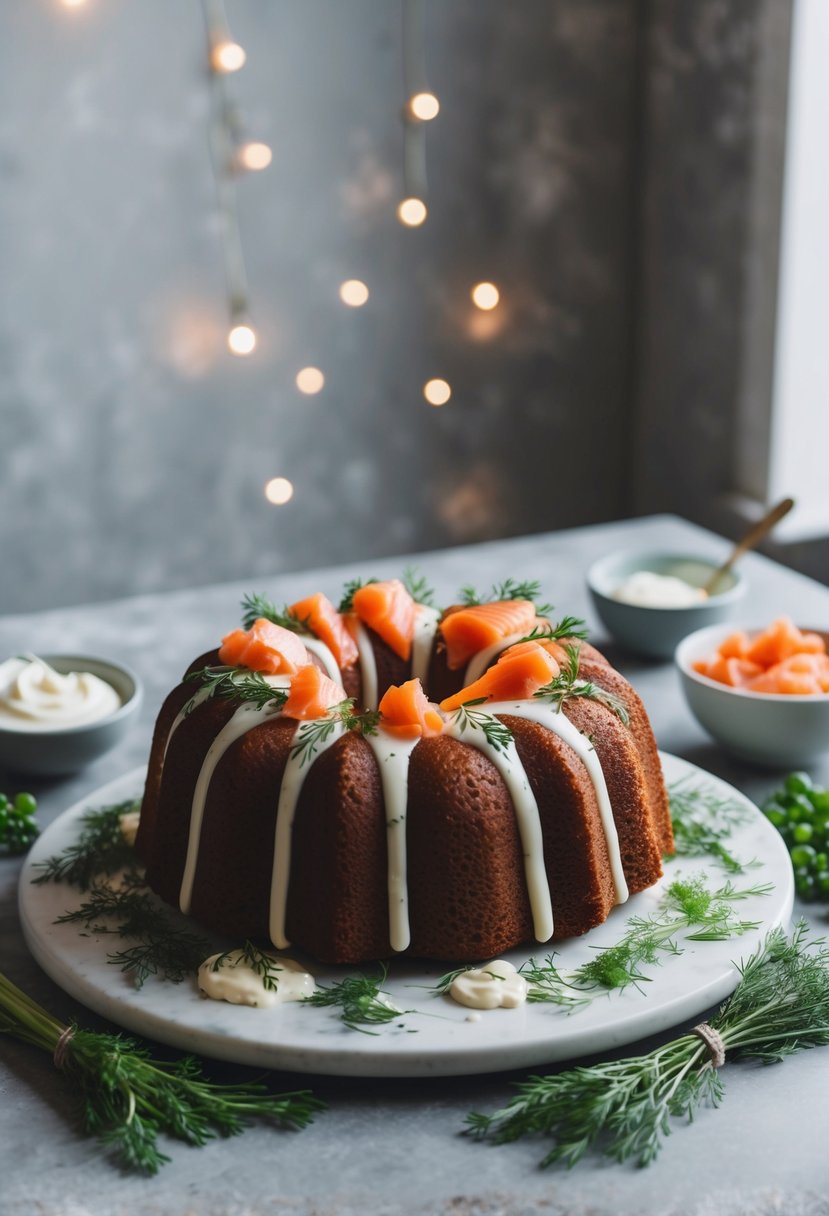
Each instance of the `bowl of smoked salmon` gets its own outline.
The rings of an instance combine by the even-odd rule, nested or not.
[[[829,750],[829,632],[796,626],[789,617],[781,617],[763,627],[739,628],[722,624],[698,630],[679,643],[675,658],[687,704],[702,727],[726,750],[740,758],[771,768],[806,766]]]

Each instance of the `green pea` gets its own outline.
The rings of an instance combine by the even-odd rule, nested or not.
[[[784,780],[784,788],[788,793],[799,794],[805,794],[812,790],[813,786],[812,780],[808,773],[804,772],[793,772]]]
[[[807,844],[799,844],[791,849],[791,858],[792,862],[795,867],[809,867],[813,866],[816,856],[816,850]]]
[[[808,901],[814,898],[816,887],[815,879],[810,875],[801,875],[796,878],[795,883],[796,892],[801,899]]]
[[[37,804],[36,800],[32,794],[27,792],[21,792],[16,795],[14,802],[15,810],[21,814],[28,816],[34,815],[37,808]]]
[[[782,810],[772,809],[765,811],[766,816],[769,821],[775,828],[780,829],[786,825],[787,821],[786,813]]]
[[[811,824],[807,823],[799,823],[795,828],[792,834],[794,840],[798,845],[807,844],[811,841],[814,834],[814,830]]]

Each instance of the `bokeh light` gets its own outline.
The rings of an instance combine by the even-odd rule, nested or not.
[[[307,395],[314,395],[320,392],[324,386],[325,382],[325,377],[323,372],[318,368],[309,366],[302,369],[297,373],[295,380],[296,385],[300,392]]]
[[[352,307],[361,307],[369,300],[369,290],[366,284],[360,280],[355,279],[351,279],[343,282],[340,286],[339,291],[339,295],[342,302]]]
[[[426,382],[423,388],[423,394],[427,402],[436,407],[442,406],[448,402],[452,392],[451,387],[446,380],[439,378],[433,378]]]
[[[284,477],[275,477],[266,482],[264,494],[267,500],[274,505],[283,505],[290,501],[294,493],[294,487],[291,481]]]
[[[420,198],[411,197],[400,201],[397,210],[397,215],[400,222],[409,227],[417,227],[424,223],[428,213],[426,205]]]

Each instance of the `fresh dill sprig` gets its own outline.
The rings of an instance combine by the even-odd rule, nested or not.
[[[744,806],[735,799],[718,795],[710,786],[696,784],[693,777],[689,775],[670,785],[668,791],[674,839],[675,855],[690,857],[709,856],[716,860],[730,873],[739,874],[751,867],[754,863],[743,863],[728,850],[723,842],[730,836],[734,828],[746,822],[750,814]]]
[[[532,958],[520,968],[520,974],[530,983],[527,1001],[551,1003],[571,1008],[602,992],[623,989],[649,980],[642,967],[657,963],[661,954],[679,954],[683,951],[675,939],[681,934],[686,941],[724,941],[756,928],[758,922],[742,920],[734,914],[733,905],[751,897],[767,895],[771,889],[767,884],[738,890],[729,882],[712,891],[700,876],[692,879],[675,879],[666,889],[660,908],[648,917],[630,917],[623,935],[614,945],[598,949],[592,959],[566,974],[555,965],[553,954],[548,956],[542,965]]]
[[[241,666],[213,666],[202,668],[189,674],[186,679],[192,681],[199,681],[209,697],[217,697],[253,703],[260,709],[272,703],[275,710],[282,707],[288,698],[288,689],[276,688],[269,684],[262,674]]]
[[[564,666],[558,675],[534,693],[534,697],[551,702],[557,710],[561,709],[566,700],[579,697],[597,701],[611,710],[625,726],[629,726],[629,715],[626,707],[620,698],[591,681],[579,679],[578,675],[580,662],[578,645],[566,645],[565,650],[567,658]]]
[[[304,620],[292,615],[286,604],[281,610],[265,597],[259,594],[246,594],[242,601],[242,620],[244,629],[250,630],[257,619],[263,618],[281,627],[300,634],[309,634],[310,632]]]
[[[547,1076],[533,1076],[517,1085],[518,1094],[493,1114],[471,1113],[466,1120],[467,1133],[494,1143],[512,1142],[530,1134],[551,1138],[552,1146],[540,1165],[575,1165],[589,1150],[597,1151],[617,1161],[648,1165],[657,1157],[675,1117],[690,1121],[703,1104],[720,1105],[724,1091],[718,1068],[712,1067],[710,1050],[698,1035],[686,1034],[644,1055],[602,1062]],[[727,1060],[752,1059],[765,1064],[779,1061],[801,1050],[829,1044],[829,953],[823,939],[808,940],[806,925],[801,921],[789,939],[781,928],[771,931],[750,959],[737,965],[742,977],[734,993],[708,1022],[722,1038]]]
[[[317,751],[330,737],[334,730],[341,726],[347,731],[357,730],[366,735],[375,734],[381,718],[379,711],[369,710],[362,713],[355,712],[353,698],[348,698],[330,708],[324,717],[307,721],[301,723],[291,749],[291,758],[300,760],[300,766],[308,763],[315,755]]]
[[[228,950],[218,955],[214,960],[211,966],[211,971],[218,972],[222,967],[227,965],[233,967],[238,966],[243,963],[247,964],[256,975],[260,977],[265,990],[274,992],[278,991],[279,976],[284,970],[272,955],[260,949],[248,939],[240,950]],[[233,955],[239,956],[233,959]]]
[[[209,949],[206,940],[177,923],[155,900],[151,894],[128,881],[124,888],[116,889],[105,882],[93,883],[84,902],[77,908],[58,917],[56,923],[77,923],[98,934],[112,933],[126,939],[138,939],[136,944],[107,955],[107,960],[129,974],[139,989],[151,974],[178,983],[196,972]]]
[[[520,641],[529,641],[536,640],[540,642],[555,641],[574,639],[585,641],[588,635],[583,619],[565,615],[559,622],[535,626],[530,633],[524,636]]]
[[[307,1090],[272,1095],[261,1083],[218,1084],[205,1077],[198,1062],[190,1055],[169,1063],[152,1059],[147,1049],[130,1038],[111,1033],[96,1033],[61,1023],[0,974],[0,1031],[49,1053],[79,1100],[83,1132],[97,1137],[121,1168],[152,1176],[170,1159],[158,1146],[158,1135],[165,1134],[199,1148],[214,1137],[239,1134],[253,1120],[266,1120],[291,1129],[305,1128],[325,1106]]]
[[[347,582],[344,587],[343,592],[338,608],[339,613],[347,613],[353,611],[353,598],[355,593],[364,586],[378,582],[379,580],[375,578],[370,578],[365,580],[357,578]]]
[[[448,993],[453,983],[458,977],[479,966],[479,964],[471,963],[456,968],[446,973],[437,980],[434,985],[430,985],[430,991],[434,992],[439,995],[443,995]]]
[[[465,702],[457,709],[453,716],[461,735],[468,729],[481,731],[491,746],[497,750],[506,751],[514,739],[512,731],[495,716],[477,707],[486,703],[486,696]]]
[[[481,596],[474,587],[467,585],[461,588],[459,595],[459,602],[466,606],[476,606],[486,602],[520,600],[527,600],[535,603],[541,592],[540,582],[536,580],[519,582],[509,578],[493,585],[488,595]],[[536,604],[536,612],[538,616],[548,616],[553,610],[553,605],[548,603]]]
[[[434,590],[428,583],[424,576],[420,575],[415,567],[407,567],[402,576],[401,581],[411,597],[418,603],[430,607],[434,607]]]
[[[43,872],[31,881],[36,884],[51,882],[66,882],[86,891],[96,877],[136,865],[136,855],[132,846],[127,843],[121,828],[121,816],[140,810],[141,799],[132,799],[85,812],[82,818],[82,829],[77,840],[60,854],[35,864]]]
[[[374,1035],[377,1031],[367,1030],[365,1026],[386,1024],[415,1011],[395,1009],[382,994],[382,987],[388,977],[388,967],[381,963],[379,976],[372,976],[361,973],[352,974],[330,985],[320,987],[311,995],[303,998],[303,1003],[321,1007],[340,1007],[340,1019],[348,1029]]]

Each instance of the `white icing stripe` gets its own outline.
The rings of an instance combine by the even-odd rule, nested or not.
[[[277,809],[273,866],[270,900],[270,939],[277,949],[285,949],[290,943],[285,934],[288,890],[290,879],[293,825],[299,796],[306,776],[314,761],[339,739],[346,731],[345,724],[338,719],[328,737],[318,742],[312,759],[304,759],[293,754],[295,746],[300,742],[303,727],[316,725],[312,722],[300,722],[292,739],[291,750],[282,780]]]
[[[410,757],[421,738],[402,739],[379,729],[377,734],[365,736],[377,760],[381,778],[387,831],[387,876],[390,942],[392,949],[399,952],[405,950],[410,945],[410,933],[407,878],[406,823],[408,796],[408,777]]]
[[[425,605],[418,605],[416,610],[414,634],[412,646],[411,676],[420,680],[422,685],[426,686],[434,639],[441,614],[436,610]]]
[[[211,695],[209,686],[201,686],[185,704],[176,716],[170,728],[165,745],[164,755],[163,759],[166,759],[166,754],[169,747],[172,736],[181,724],[197,706],[204,702]]]
[[[341,671],[330,649],[321,639],[302,636],[302,640],[307,650],[318,656],[324,664],[328,676],[337,683],[341,684]]]
[[[542,618],[536,618],[529,629],[506,636],[480,651],[472,658],[467,666],[462,687],[466,687],[481,677],[498,655],[511,646],[526,638],[528,633],[534,628],[541,628],[549,625],[548,621]]]
[[[532,915],[534,935],[539,942],[546,942],[552,937],[554,926],[551,895],[544,861],[542,832],[538,805],[513,740],[503,749],[493,746],[480,729],[461,731],[457,716],[444,730],[444,734],[474,746],[490,759],[501,774],[512,800],[523,851],[525,878]],[[510,704],[509,712],[514,712]]]
[[[605,837],[617,903],[623,903],[628,899],[629,893],[622,864],[617,832],[608,790],[599,758],[592,744],[566,717],[564,713],[556,710],[551,704],[538,700],[529,699],[516,702],[488,703],[485,707],[487,713],[495,715],[510,715],[536,722],[557,734],[574,750],[585,765],[594,787]]]
[[[362,682],[362,701],[364,709],[376,709],[378,704],[378,680],[375,656],[371,640],[363,623],[356,619],[356,634],[355,638],[358,648]]]
[[[195,787],[192,801],[187,852],[180,890],[179,904],[182,912],[186,914],[190,912],[193,888],[197,865],[202,823],[208,790],[213,773],[220,760],[232,743],[256,726],[275,716],[279,712],[271,704],[261,708],[249,703],[243,703],[213,740],[204,758]]]

